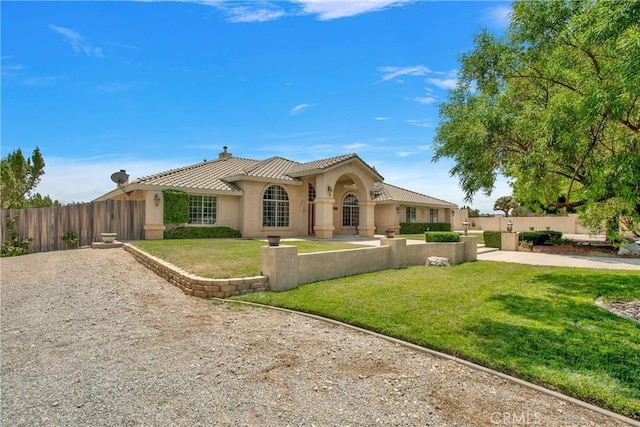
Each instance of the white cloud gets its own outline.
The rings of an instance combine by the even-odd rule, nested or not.
[[[364,149],[368,147],[368,144],[362,143],[351,143],[353,144],[348,144],[343,146],[343,149],[347,150],[351,150],[355,151],[356,150],[360,150]]]
[[[95,57],[103,57],[102,49],[97,47],[93,47],[86,42],[83,36],[76,32],[70,29],[53,25],[48,26],[49,29],[62,35],[65,41],[70,44],[73,50],[78,53],[83,53],[88,56]]]
[[[500,28],[507,28],[510,22],[510,16],[513,11],[511,7],[502,5],[482,10],[482,14],[483,12],[482,20],[488,23],[490,26]]]
[[[130,181],[145,176],[194,163],[178,159],[154,161],[145,160],[133,160],[129,158],[113,156],[103,156],[89,159],[45,157],[45,173],[35,191],[43,195],[49,195],[52,199],[57,200],[64,204],[74,202],[88,202],[116,188],[115,184],[111,181],[110,175],[124,168],[130,176]]]
[[[416,153],[417,152],[407,151],[402,151],[400,152],[396,152],[396,155],[402,158],[407,157],[411,155]]]
[[[455,89],[457,82],[457,78],[429,78],[425,81],[436,86],[442,89]]]
[[[29,86],[46,86],[52,83],[56,80],[58,79],[58,77],[52,76],[40,76],[36,77],[31,77],[25,78],[21,81],[25,84]]]
[[[426,97],[418,97],[414,98],[414,101],[418,102],[418,103],[427,105],[436,103],[438,100],[434,97],[428,96],[424,96]]]
[[[432,72],[428,67],[421,65],[416,66],[401,67],[391,66],[387,66],[379,67],[378,70],[384,73],[382,79],[375,83],[380,83],[386,81],[395,79],[399,77],[407,75],[416,76],[422,76]]]
[[[296,106],[290,110],[289,114],[291,115],[295,115],[301,113],[311,107],[315,106],[315,104],[308,104],[304,103],[306,104],[301,104]]]
[[[423,127],[427,128],[434,127],[433,121],[429,119],[407,119],[409,120],[405,120],[405,122],[411,125],[418,127]]]
[[[408,2],[408,0],[368,0],[364,1],[344,0],[295,0],[295,2],[301,5],[304,13],[308,14],[317,15],[319,20],[329,20],[358,15],[364,13],[379,11],[392,7],[400,6]]]
[[[379,121],[387,121],[391,119],[388,117],[375,117],[374,120]]]
[[[253,8],[246,6],[239,6],[237,7],[227,8],[225,9],[229,15],[228,21],[236,23],[261,22],[265,22],[278,19],[286,15],[285,11],[279,9],[269,8]]]
[[[20,64],[9,64],[7,65],[2,65],[0,68],[3,74],[9,72],[9,73],[24,70],[24,66]]]

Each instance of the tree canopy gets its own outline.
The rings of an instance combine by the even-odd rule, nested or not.
[[[495,201],[493,209],[502,211],[505,213],[505,217],[508,217],[511,210],[519,206],[514,200],[512,196],[502,196]]]
[[[450,173],[458,178],[468,201],[479,192],[490,195],[499,173],[510,179],[515,200],[525,205],[538,203],[557,208],[578,209],[584,223],[595,231],[601,231],[604,222],[614,231],[620,219],[637,232],[640,221],[640,60],[640,3],[623,0],[600,1],[582,0],[527,0],[514,2],[510,25],[504,37],[498,37],[485,30],[475,37],[473,49],[461,56],[460,81],[440,110],[440,122],[435,140],[434,162],[445,157],[454,158],[455,164]]]
[[[25,158],[20,148],[17,149],[1,159],[0,164],[0,209],[9,209],[22,207],[26,200],[26,196],[36,187],[44,173],[44,169],[45,163],[38,147],[36,147],[33,152],[31,158]]]

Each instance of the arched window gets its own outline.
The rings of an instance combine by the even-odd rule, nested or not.
[[[263,227],[289,227],[289,198],[284,188],[278,185],[272,185],[265,190],[263,197]]]
[[[356,196],[352,193],[348,193],[343,197],[342,210],[343,218],[342,225],[346,227],[351,226],[359,226],[359,213],[358,200]]]

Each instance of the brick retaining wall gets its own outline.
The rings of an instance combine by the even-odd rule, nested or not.
[[[220,279],[205,278],[191,274],[177,267],[158,258],[148,254],[129,244],[124,244],[124,249],[133,255],[135,259],[158,275],[179,288],[186,294],[202,298],[214,297],[221,298],[227,298],[231,296],[261,291],[265,291],[269,289],[269,281],[267,276],[258,276],[242,278]]]

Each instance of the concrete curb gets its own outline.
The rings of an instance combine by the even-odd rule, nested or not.
[[[622,415],[599,407],[580,400],[546,388],[526,381],[459,358],[395,338],[391,337],[336,320],[312,314],[279,307],[271,306],[245,301],[229,299],[212,298],[209,300],[225,303],[236,303],[293,314],[299,315],[339,326],[344,327],[394,343],[413,350],[443,359],[456,362],[472,369],[484,372],[558,399],[571,403],[599,414],[625,423],[634,427],[640,427],[640,422]]]

